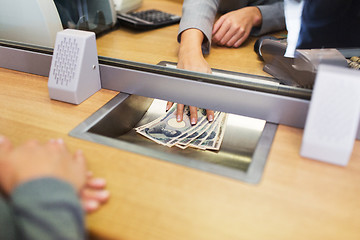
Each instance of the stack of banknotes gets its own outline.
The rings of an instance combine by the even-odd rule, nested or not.
[[[135,128],[138,133],[150,139],[159,144],[170,147],[176,146],[182,149],[189,147],[205,150],[219,150],[223,139],[226,126],[227,114],[220,112],[214,112],[214,119],[211,123],[207,120],[206,111],[205,109],[198,109],[198,121],[196,125],[191,125],[190,120],[190,113],[188,105],[184,110],[183,122],[177,122],[176,116],[177,107],[175,103],[164,115],[153,121],[139,127]]]
[[[349,67],[357,70],[360,70],[360,57],[355,56],[351,57],[348,61],[347,59]]]

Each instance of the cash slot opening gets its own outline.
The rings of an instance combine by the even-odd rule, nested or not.
[[[232,114],[228,114],[227,124],[223,141],[219,151],[203,150],[192,148],[181,149],[174,146],[170,148],[156,143],[144,137],[136,132],[134,128],[147,123],[165,114],[165,109],[166,101],[144,97],[142,96],[120,93],[73,130],[69,133],[72,136],[80,138],[148,156],[220,175],[251,183],[259,183],[264,169],[268,153],[271,146],[273,137],[276,131],[277,125],[268,123],[263,120],[255,119]]]

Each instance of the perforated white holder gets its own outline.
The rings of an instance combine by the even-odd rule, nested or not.
[[[321,64],[318,69],[307,118],[304,130],[300,154],[305,157],[338,165],[346,166],[350,158],[359,125],[360,115],[360,71],[349,69],[343,67]]]
[[[83,31],[71,29],[67,29],[57,33],[53,56],[49,76],[48,84],[49,96],[52,99],[75,104],[79,104],[99,90],[101,89],[99,68],[95,34],[92,32]]]

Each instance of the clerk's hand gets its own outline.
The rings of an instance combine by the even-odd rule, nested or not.
[[[190,122],[193,126],[194,125],[196,124],[198,119],[197,112],[197,108],[192,106],[189,106],[190,114]],[[177,122],[181,122],[183,119],[184,105],[182,104],[177,104],[177,108],[176,117]],[[209,122],[212,122],[214,119],[214,111],[210,110],[206,110],[207,114],[207,118]],[[172,107],[173,103],[174,102],[168,102],[166,108],[166,110],[168,110]]]
[[[245,7],[238,10],[232,11],[228,13],[221,16],[215,23],[213,29],[212,36],[212,41],[218,45],[230,47],[239,47],[248,37],[253,27],[257,27],[261,25],[262,21],[262,16],[260,10],[256,7],[249,6],[251,7]]]
[[[177,68],[186,70],[199,72],[206,73],[212,73],[211,69],[209,65],[206,61],[202,53],[201,46],[203,39],[203,34],[200,30],[196,29],[189,29],[184,31],[181,35],[181,41],[178,56],[178,61]],[[190,121],[194,126],[197,122],[197,108],[190,105]],[[183,116],[184,104],[177,104],[177,121],[180,122],[183,120]],[[211,110],[207,110],[207,117],[209,121],[213,121],[214,117],[214,112]],[[166,110],[169,110],[173,104],[173,102],[168,102],[167,105]]]

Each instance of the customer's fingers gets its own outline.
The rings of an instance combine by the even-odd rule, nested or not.
[[[0,158],[1,156],[1,155],[6,153],[10,151],[13,147],[13,146],[11,142],[8,138],[4,136],[0,136]]]
[[[81,199],[84,200],[95,200],[99,202],[99,203],[103,203],[107,201],[108,200],[110,195],[109,191],[103,189],[99,190],[97,189],[85,188],[81,193]]]
[[[96,178],[90,177],[92,178],[88,178],[86,182],[86,186],[92,188],[98,189],[102,189],[106,187],[106,180],[102,178]]]
[[[100,207],[100,203],[98,201],[90,199],[91,200],[81,200],[81,203],[83,208],[86,213],[91,213],[95,211]]]

